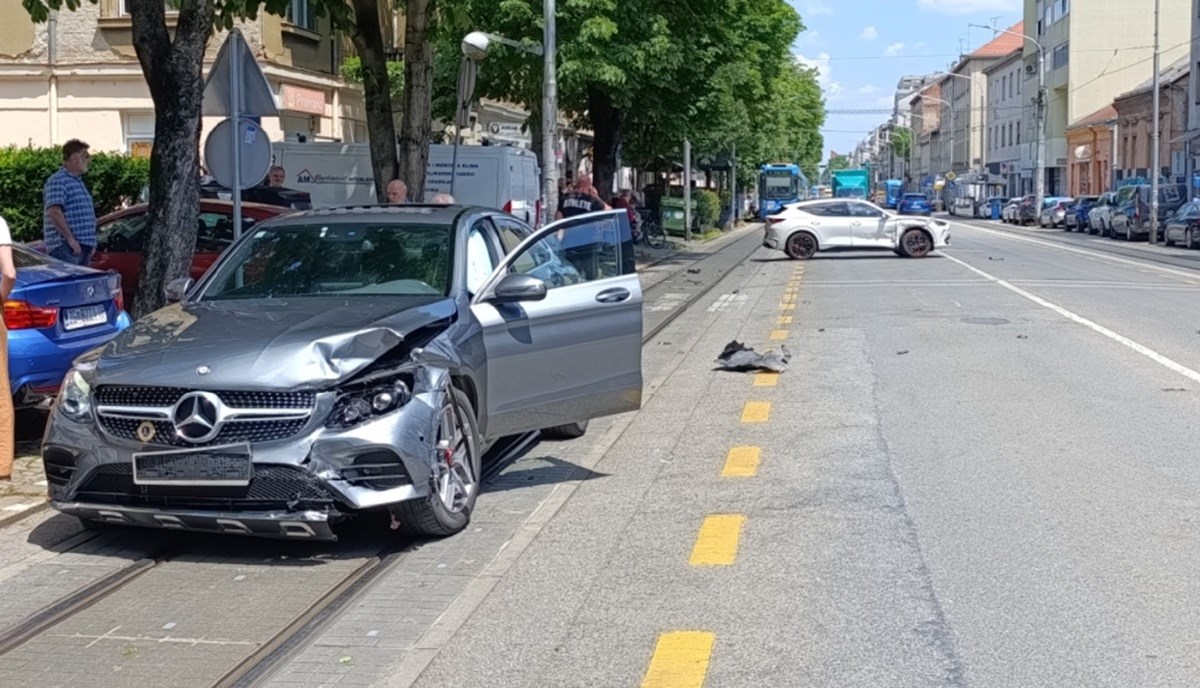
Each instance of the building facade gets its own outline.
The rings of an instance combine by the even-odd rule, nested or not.
[[[1116,122],[1118,157],[1116,179],[1142,178],[1150,181],[1154,173],[1152,165],[1153,141],[1153,83],[1149,80],[1136,88],[1117,97],[1112,103],[1116,113]],[[1159,153],[1161,166],[1158,172],[1162,179],[1175,182],[1184,182],[1187,169],[1183,140],[1187,125],[1189,96],[1190,54],[1164,69],[1160,77]]]
[[[1149,8],[1136,8],[1116,0],[1095,0],[1072,7],[1072,0],[1024,0],[1026,34],[1041,44],[1045,57],[1046,194],[1066,193],[1067,187],[1066,173],[1069,160],[1066,137],[1066,127],[1110,103],[1113,95],[1133,89],[1152,75],[1151,59],[1154,34],[1154,12]],[[1190,53],[1189,42],[1192,37],[1193,2],[1162,2],[1159,26],[1162,64],[1170,64]],[[1033,107],[1037,98],[1037,66],[1038,46],[1026,39],[1024,49],[1024,102]],[[1030,126],[1023,134],[1022,167],[1033,171],[1036,158],[1036,122],[1031,117]]]
[[[1115,183],[1113,133],[1117,126],[1117,110],[1111,104],[1085,117],[1068,128],[1065,132],[1070,159],[1067,178],[1069,196],[1098,195],[1112,188]]]
[[[1022,174],[1021,163],[1021,137],[1029,111],[1022,103],[1023,67],[1022,50],[1018,47],[983,71],[988,83],[986,117],[984,122],[985,134],[986,168],[989,173],[1003,178],[1007,181],[1006,193],[1011,197],[1031,192],[1031,176]]]
[[[912,181],[917,188],[932,189],[935,183],[935,176],[943,169],[942,162],[945,153],[941,135],[941,127],[943,108],[941,82],[936,80],[914,95],[912,101],[913,141],[914,153]]]
[[[1021,43],[1022,22],[1008,28],[1009,33],[1000,33],[995,38],[961,59],[951,70],[943,84],[944,99],[949,102],[952,113],[952,133],[951,156],[947,168],[958,174],[984,171],[988,160],[987,137],[987,119],[990,87],[986,72],[992,65],[1008,57]]]
[[[18,0],[0,0],[0,20],[6,28],[0,35],[0,95],[6,106],[0,113],[0,145],[54,146],[76,137],[85,140],[96,150],[149,155],[154,139],[154,107],[132,44],[131,23],[123,0],[99,0],[98,4],[83,3],[77,11],[59,11],[48,23],[34,24]],[[340,76],[344,45],[330,34],[328,18],[317,18],[307,0],[295,0],[286,18],[263,13],[255,20],[238,24],[276,95],[280,110],[279,117],[263,118],[261,124],[271,140],[299,140],[366,141],[366,124],[360,89]],[[210,67],[225,36],[217,33],[209,42],[205,68]],[[221,119],[205,117],[203,138]]]

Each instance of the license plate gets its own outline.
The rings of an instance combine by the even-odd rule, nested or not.
[[[107,322],[107,313],[104,305],[99,304],[82,307],[63,309],[63,325],[65,330],[69,331],[103,324]]]
[[[185,485],[218,487],[248,485],[253,475],[250,448],[248,444],[243,444],[209,448],[179,450],[133,454],[133,473],[134,483],[140,485]]]

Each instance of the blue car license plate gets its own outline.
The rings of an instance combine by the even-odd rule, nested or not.
[[[107,313],[104,305],[99,304],[80,307],[63,309],[62,320],[64,329],[70,331],[105,324],[107,320]]]
[[[208,448],[199,448],[158,452],[137,453],[133,455],[133,473],[134,483],[140,485],[186,485],[219,487],[248,485],[253,475],[253,470],[249,445],[242,444]]]

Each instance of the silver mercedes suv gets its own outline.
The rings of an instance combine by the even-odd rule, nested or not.
[[[634,265],[630,227],[624,211],[607,211],[564,220],[535,231],[512,216],[489,209],[453,206],[373,206],[302,212],[261,223],[232,246],[197,284],[181,280],[168,290],[174,303],[143,318],[111,343],[77,360],[52,408],[42,451],[53,507],[94,525],[114,524],[292,538],[335,539],[332,525],[366,509],[387,508],[398,525],[422,535],[445,536],[465,528],[480,489],[481,455],[499,438],[542,430],[561,436],[582,435],[590,418],[637,409],[641,400],[641,289]]]

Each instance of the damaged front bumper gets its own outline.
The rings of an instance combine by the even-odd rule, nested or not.
[[[72,420],[56,407],[52,411],[42,449],[52,506],[60,511],[99,522],[146,527],[297,539],[336,540],[332,526],[359,511],[430,496],[439,412],[448,394],[449,376],[443,369],[412,368],[412,395],[399,407],[345,427],[330,421],[344,395],[338,392],[313,393],[311,411],[302,426],[286,437],[269,437],[273,425],[234,428],[250,456],[249,479],[240,485],[206,485],[202,479],[150,484],[134,475],[134,455],[163,454],[203,455],[223,443],[221,435],[205,445],[179,446],[178,438],[159,434],[160,427],[170,427],[170,421],[141,422],[112,415],[119,406],[96,404],[87,420]]]

